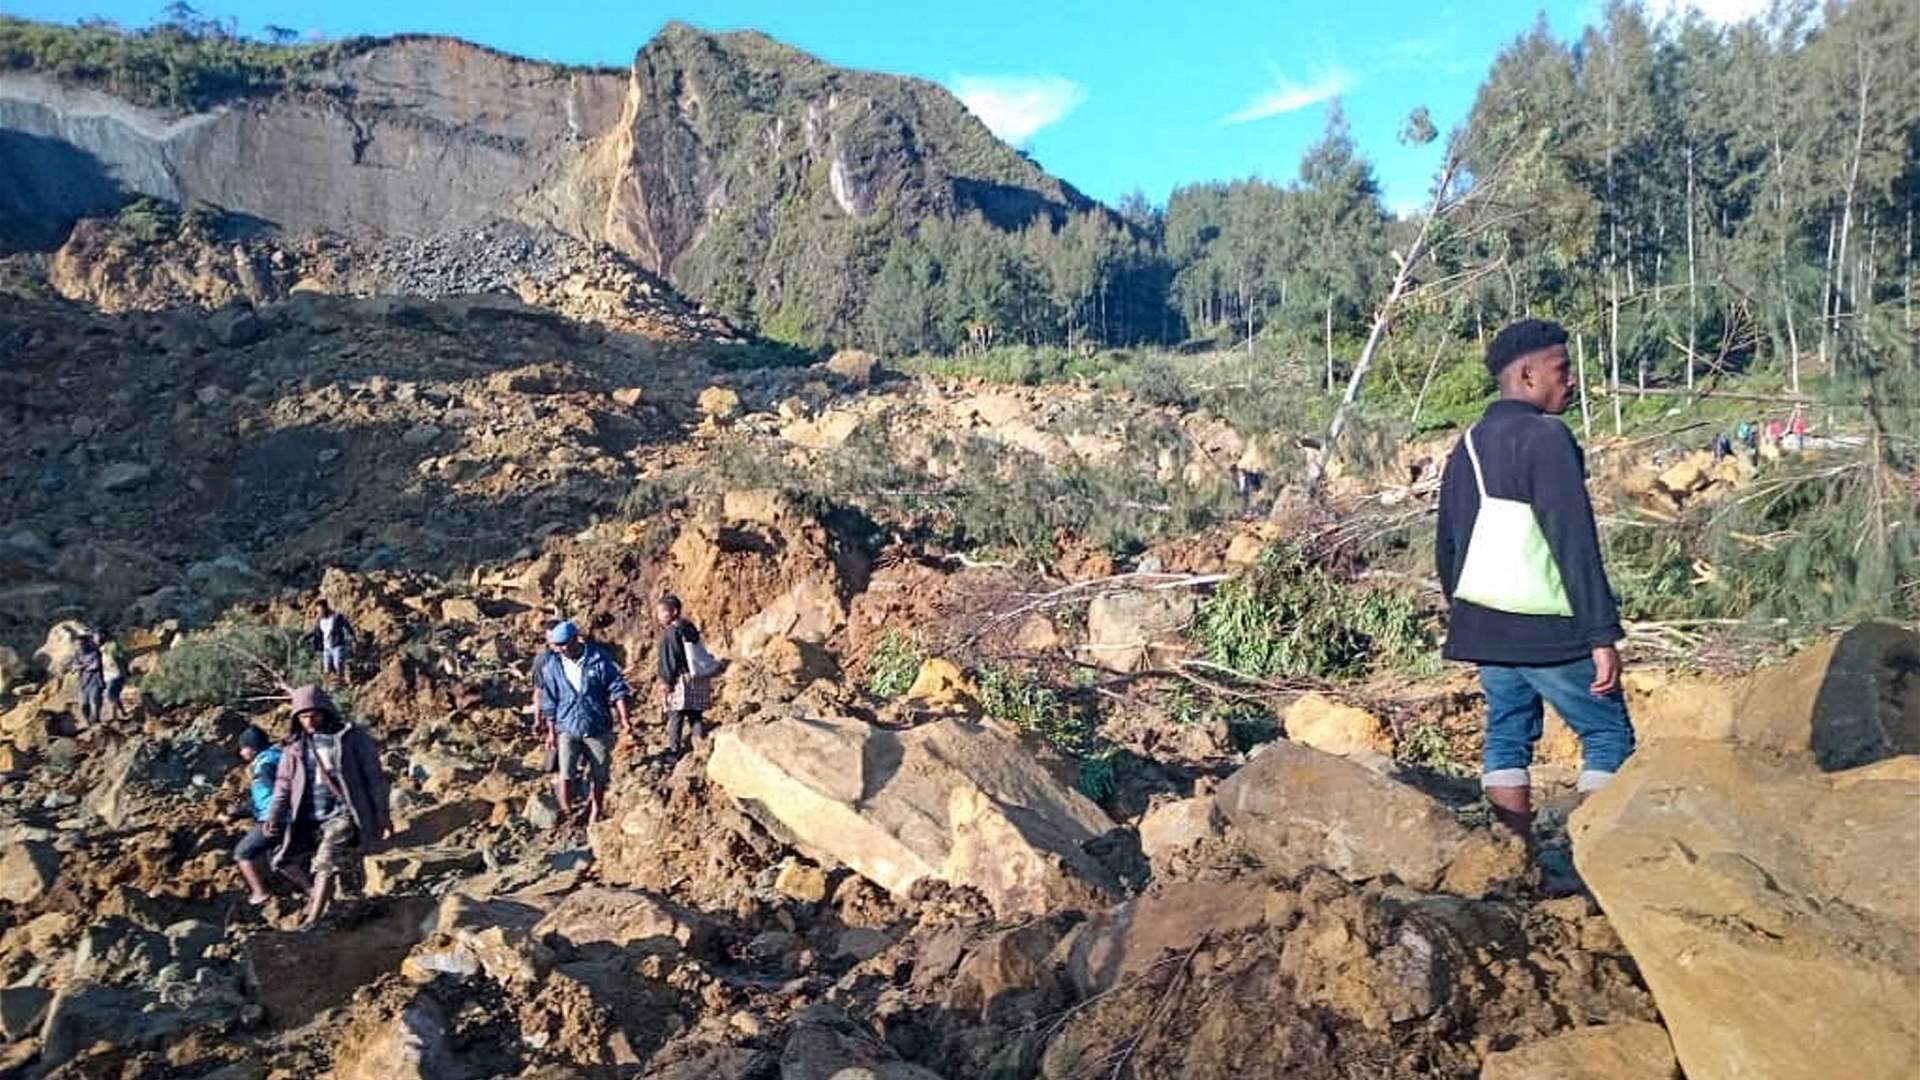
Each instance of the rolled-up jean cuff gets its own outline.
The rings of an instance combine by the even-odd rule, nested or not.
[[[1579,775],[1576,785],[1576,790],[1583,793],[1597,791],[1613,779],[1614,773],[1609,771],[1589,770],[1583,770]]]
[[[1513,787],[1530,787],[1530,771],[1526,768],[1507,768],[1488,771],[1483,774],[1481,780],[1482,788]]]

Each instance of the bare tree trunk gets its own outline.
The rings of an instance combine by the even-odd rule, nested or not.
[[[1583,440],[1591,440],[1591,415],[1589,403],[1583,335],[1575,334],[1575,349],[1577,365],[1577,377],[1579,385],[1579,396],[1582,420]]]
[[[1429,366],[1418,393],[1409,421],[1409,439],[1417,430],[1417,423],[1425,398],[1437,371],[1437,367],[1445,344],[1447,335],[1444,328],[1436,344]]]
[[[1609,344],[1612,358],[1611,378],[1613,415],[1616,438],[1623,434],[1622,397],[1617,347],[1610,340]]]
[[[1781,276],[1781,288],[1790,357],[1790,384],[1793,394],[1800,394],[1800,353],[1794,319],[1792,297],[1784,275]]]
[[[1830,214],[1829,225],[1829,237],[1823,281],[1822,312],[1822,323],[1819,350],[1820,360],[1823,368],[1827,368],[1829,357],[1829,343],[1832,332],[1837,329],[1838,299],[1834,282],[1835,268],[1835,247],[1837,235],[1837,226],[1834,216]]]
[[[1687,150],[1687,179],[1685,227],[1686,235],[1688,299],[1688,319],[1685,385],[1690,389],[1694,387],[1697,324],[1698,320],[1694,215],[1695,211],[1694,168],[1694,148],[1690,145]]]
[[[1325,311],[1325,368],[1326,392],[1330,394],[1334,391],[1334,362],[1333,347],[1331,338],[1332,330],[1332,315],[1333,293],[1330,289],[1327,295]]]
[[[1319,498],[1329,468],[1336,454],[1339,438],[1346,426],[1347,414],[1357,399],[1376,354],[1387,334],[1400,301],[1414,283],[1414,272],[1426,256],[1435,223],[1447,215],[1463,201],[1449,196],[1461,164],[1455,150],[1450,150],[1434,187],[1431,203],[1418,232],[1398,266],[1388,294],[1376,310],[1368,336],[1350,375],[1341,401],[1334,411],[1319,453],[1310,460],[1305,480],[1305,489],[1309,498]]]
[[[1873,80],[1873,64],[1865,40],[1861,39],[1856,44],[1856,68],[1858,72],[1857,112],[1854,142],[1845,186],[1838,244],[1836,272],[1845,274],[1849,241],[1853,222],[1853,212],[1863,151],[1870,88]],[[1839,282],[1836,278],[1833,319],[1837,331],[1840,303]]]
[[[1913,326],[1912,304],[1913,296],[1913,207],[1910,202],[1906,210],[1902,289],[1903,297],[1903,328],[1910,331]]]
[[[1618,343],[1620,304],[1617,271],[1609,269],[1609,322],[1607,339],[1611,365],[1617,385],[1619,366]]]

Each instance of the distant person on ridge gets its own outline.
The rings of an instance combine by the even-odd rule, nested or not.
[[[378,747],[365,728],[344,719],[321,687],[304,686],[291,693],[291,733],[277,772],[273,797],[264,826],[268,835],[281,837],[274,864],[285,872],[289,860],[311,846],[313,882],[303,927],[312,927],[326,915],[339,875],[352,864],[354,848],[371,847],[391,836],[388,781],[381,769]]]
[[[589,824],[604,818],[614,733],[614,718],[630,734],[635,734],[628,703],[632,691],[607,648],[584,640],[571,619],[552,626],[547,635],[552,657],[537,668],[538,711],[543,725],[554,732],[557,748],[555,791],[563,821],[570,819],[574,811],[569,782],[581,757],[585,756],[589,782]]]
[[[1502,329],[1487,346],[1486,363],[1501,393],[1450,454],[1442,480],[1436,540],[1437,572],[1451,607],[1444,657],[1478,664],[1487,706],[1482,785],[1495,819],[1531,842],[1533,815],[1529,767],[1542,730],[1544,698],[1579,736],[1584,760],[1577,787],[1584,794],[1605,785],[1632,751],[1636,742],[1620,686],[1620,619],[1602,561],[1593,511],[1585,487],[1584,458],[1569,429],[1555,418],[1566,410],[1572,395],[1562,326],[1529,318]]]
[[[655,619],[661,630],[656,650],[656,680],[662,693],[670,755],[678,756],[692,749],[694,743],[706,738],[704,714],[710,706],[712,671],[696,671],[696,659],[705,664],[712,661],[702,644],[699,629],[683,615],[681,599],[668,593],[655,604]]]
[[[323,678],[330,676],[342,683],[348,682],[348,660],[356,635],[350,622],[344,614],[334,611],[327,600],[323,598],[316,602],[314,628],[310,636],[321,654]]]
[[[99,640],[103,680],[104,702],[110,713],[109,719],[116,723],[127,716],[122,697],[128,672],[128,662],[124,649],[106,629],[96,631]]]
[[[68,668],[79,676],[79,703],[84,724],[90,730],[99,722],[106,687],[104,669],[104,661],[98,640],[91,631],[74,631],[70,629],[68,633],[76,648],[68,663]]]

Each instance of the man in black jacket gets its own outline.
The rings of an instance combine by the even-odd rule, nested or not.
[[[1501,393],[1448,458],[1441,487],[1436,544],[1437,572],[1451,607],[1444,657],[1478,664],[1488,709],[1482,784],[1495,819],[1530,840],[1533,820],[1529,768],[1543,722],[1542,700],[1549,702],[1580,738],[1584,760],[1578,789],[1591,792],[1607,782],[1634,748],[1634,734],[1620,687],[1620,662],[1616,644],[1624,634],[1601,557],[1593,512],[1586,492],[1583,455],[1567,427],[1555,418],[1566,410],[1572,395],[1563,327],[1531,318],[1503,328],[1489,345],[1485,359]],[[1484,497],[1495,504],[1507,499],[1528,506],[1552,560],[1542,560],[1534,595],[1549,594],[1556,603],[1543,605],[1486,598],[1480,604],[1457,596]],[[1523,543],[1482,534],[1480,542],[1505,550],[1524,550]],[[1515,559],[1503,568],[1510,577],[1526,577],[1525,560]],[[1509,579],[1491,592],[1526,594]]]

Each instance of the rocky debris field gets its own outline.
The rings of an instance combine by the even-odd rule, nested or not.
[[[351,238],[324,232],[288,235],[217,217],[205,223],[183,222],[171,209],[155,204],[158,221],[143,228],[138,217],[83,219],[46,264],[45,285],[55,295],[109,312],[166,311],[182,307],[219,308],[239,300],[258,307],[304,292],[366,297],[410,296],[428,299],[481,294],[512,296],[575,320],[661,342],[734,344],[746,339],[724,319],[680,297],[669,284],[618,252],[555,232],[503,222],[412,238],[399,236]]]
[[[729,372],[706,350],[648,339],[505,296],[356,297],[300,290],[257,303],[105,314],[54,301],[0,300],[0,471],[11,494],[0,581],[0,1075],[55,1077],[1013,1078],[1274,1076],[1636,1080],[1881,1075],[1920,1046],[1920,887],[1910,856],[1920,845],[1920,643],[1909,629],[1869,623],[1745,675],[1630,670],[1627,688],[1643,746],[1612,786],[1574,810],[1578,744],[1554,717],[1540,746],[1544,847],[1572,866],[1552,876],[1484,818],[1471,777],[1479,707],[1467,672],[1362,688],[1303,681],[1254,724],[1126,693],[1133,677],[1187,669],[1198,591],[1247,566],[1283,531],[1264,519],[1152,534],[1120,554],[1049,518],[1051,565],[969,556],[964,534],[1024,508],[977,498],[1031,475],[1141,475],[1181,498],[1217,491],[1268,451],[1225,419],[1084,386],[1007,388],[905,378],[852,351],[808,367]],[[229,854],[246,824],[236,738],[248,722],[284,731],[276,678],[313,662],[292,632],[322,596],[351,618],[363,640],[346,706],[379,740],[398,837],[365,857],[334,917],[302,933],[296,896],[249,908]],[[529,671],[547,619],[576,616],[650,697],[654,597],[671,588],[727,660],[708,742],[675,760],[649,701],[642,736],[617,746],[607,821],[561,821],[526,712]],[[130,720],[82,726],[67,662],[81,624],[107,624],[131,656]],[[1098,755],[1050,699],[1005,674],[1012,661],[1045,667],[1100,701]],[[1700,497],[1714,486],[1675,475],[1657,483]],[[837,501],[868,493],[871,516]]]
[[[1001,570],[834,561],[841,537],[772,496],[741,493],[699,512],[662,555],[556,534],[537,553],[486,564],[462,586],[416,570],[331,569],[316,587],[236,603],[253,619],[291,621],[322,593],[361,627],[370,647],[350,707],[380,738],[399,837],[366,859],[342,911],[316,931],[295,932],[296,898],[247,909],[227,853],[244,825],[234,739],[247,719],[278,725],[273,704],[140,702],[135,721],[83,730],[73,722],[64,627],[54,626],[9,693],[0,752],[0,1004],[6,1069],[28,1076],[659,1077],[1568,1077],[1869,1075],[1920,1037],[1906,1003],[1920,990],[1911,854],[1920,792],[1920,644],[1909,631],[1869,625],[1739,681],[1673,678],[1636,686],[1645,745],[1614,784],[1564,826],[1591,893],[1552,898],[1516,841],[1489,829],[1444,779],[1396,765],[1393,732],[1371,713],[1323,696],[1303,696],[1284,716],[1284,738],[1242,751],[1227,739],[1161,745],[1151,790],[1088,799],[1064,760],[982,709],[983,688],[962,667],[930,657],[906,691],[883,699],[859,685],[857,639],[905,612],[897,593],[965,595]],[[542,612],[582,610],[634,673],[648,670],[647,596],[676,580],[734,664],[723,681],[714,738],[674,761],[656,724],[618,748],[609,819],[590,828],[559,820],[522,707]],[[200,632],[165,623],[127,635],[138,687],[168,650],[189,648]],[[1835,1021],[1807,1035],[1808,986]],[[1087,628],[1059,626],[1060,650],[1084,647]]]

